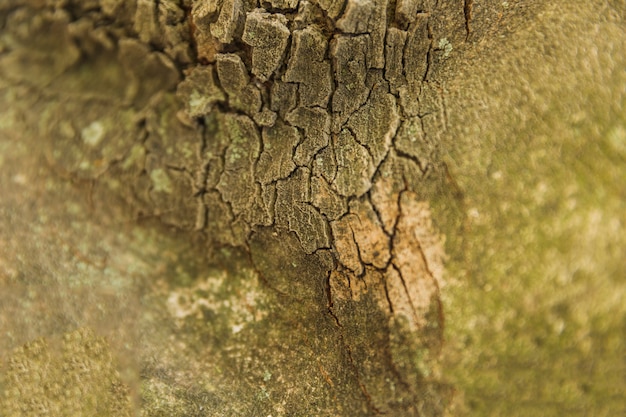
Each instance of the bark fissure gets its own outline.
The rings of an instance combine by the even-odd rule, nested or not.
[[[466,35],[465,40],[468,41],[471,33],[471,26],[472,14],[473,0],[464,0],[464,11],[465,25]]]
[[[377,371],[398,379],[384,364],[395,362],[386,356],[367,362],[362,346],[369,325],[379,338],[368,347],[389,356],[398,333],[418,341],[426,328],[429,306],[438,296],[431,282],[440,280],[441,241],[430,221],[430,211],[424,199],[425,176],[429,166],[436,166],[437,137],[431,133],[441,118],[447,125],[447,116],[432,84],[439,51],[435,46],[437,5],[416,0],[274,1],[225,0],[216,2],[153,2],[143,0],[134,7],[111,1],[109,8],[132,11],[128,32],[135,31],[142,42],[122,41],[123,53],[147,64],[144,72],[133,73],[126,100],[146,113],[139,142],[106,156],[105,163],[129,176],[130,193],[141,211],[161,218],[164,223],[205,235],[211,250],[228,247],[243,248],[251,254],[251,262],[260,279],[273,293],[303,302],[311,300],[277,281],[259,262],[259,245],[252,247],[250,242],[268,228],[297,242],[303,257],[313,259],[332,258],[334,264],[319,278],[304,270],[303,276],[324,283],[314,289],[341,335],[342,342],[370,411],[389,414],[408,406],[391,403],[392,383],[374,381]],[[143,91],[139,78],[159,74],[149,81],[167,86],[160,96]],[[81,126],[87,144],[101,140],[97,119],[92,126]],[[404,387],[417,402],[418,378]],[[79,156],[67,170],[82,175]],[[364,321],[359,312],[368,313],[373,324]],[[93,163],[102,155],[87,155]],[[283,268],[270,273],[282,277]],[[189,48],[176,47],[185,41]],[[96,180],[101,175],[88,172]]]

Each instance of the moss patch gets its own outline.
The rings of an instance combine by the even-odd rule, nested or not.
[[[459,122],[454,134],[458,141],[449,145],[451,172],[465,196],[464,241],[449,245],[451,285],[443,291],[447,323],[448,344],[447,373],[461,393],[456,413],[478,416],[622,415],[626,409],[620,393],[625,391],[624,364],[626,309],[623,302],[626,292],[624,249],[626,245],[626,190],[623,183],[626,173],[621,131],[626,124],[623,110],[626,103],[624,45],[614,40],[624,33],[612,19],[610,10],[598,17],[590,4],[546,9],[535,24],[494,47],[493,58],[481,57],[481,61],[498,64],[478,65],[466,77],[448,85],[452,103],[465,103],[465,108],[450,108],[451,118]],[[474,90],[486,79],[490,79],[484,98],[467,98],[461,90]]]

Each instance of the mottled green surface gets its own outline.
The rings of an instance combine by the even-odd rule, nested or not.
[[[448,246],[452,258],[448,265],[450,280],[443,293],[447,322],[448,353],[445,373],[460,391],[465,415],[514,416],[617,416],[626,413],[626,169],[626,32],[623,19],[624,2],[611,10],[602,2],[559,3],[545,8],[527,27],[502,40],[490,40],[464,63],[458,77],[447,84],[450,132],[448,165],[452,175],[465,196],[464,240]]]

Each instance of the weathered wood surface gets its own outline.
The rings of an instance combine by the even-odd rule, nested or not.
[[[498,415],[614,413],[620,406],[619,349],[623,347],[623,259],[625,124],[624,2],[576,2],[560,7],[530,1],[502,2],[381,0],[313,1],[14,1],[0,7],[0,89],[2,96],[1,143],[2,237],[0,249],[3,351],[2,403],[10,416],[48,409],[54,415],[123,415],[136,406],[145,415]],[[541,376],[548,371],[567,381],[567,389]]]

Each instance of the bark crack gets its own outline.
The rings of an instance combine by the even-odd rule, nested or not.
[[[441,119],[445,130],[449,117],[444,89],[434,79],[439,72],[441,48],[434,45],[449,25],[429,8],[438,2],[414,0],[317,0],[305,1],[289,0],[184,2],[160,0],[142,1],[127,30],[142,41],[128,42],[125,60],[147,67],[136,74],[126,99],[143,110],[134,148],[112,151],[113,157],[84,152],[81,157],[106,161],[106,175],[122,171],[132,184],[122,184],[147,216],[159,216],[164,223],[203,232],[211,248],[236,247],[248,252],[253,270],[270,293],[313,306],[328,328],[336,327],[342,343],[337,344],[352,383],[361,390],[368,408],[374,412],[404,415],[388,396],[394,394],[401,374],[375,362],[388,362],[401,368],[402,362],[392,357],[393,344],[405,337],[419,339],[424,333],[426,316],[442,306],[433,304],[439,295],[438,235],[430,223],[428,203],[424,201],[430,190],[424,178],[434,172],[454,183],[446,164],[437,160]],[[305,260],[298,267],[267,260],[288,247],[287,259]],[[471,34],[472,0],[464,0],[466,40]],[[167,43],[191,44],[189,67],[182,71],[185,51]],[[363,359],[371,341],[388,356]],[[166,86],[158,98],[140,90],[146,85]],[[125,2],[109,1],[103,7],[129,9]],[[375,374],[382,368],[391,382],[378,383]],[[320,366],[320,371],[332,388],[334,379]],[[184,117],[168,111],[182,104]],[[154,74],[168,73],[175,81]],[[415,384],[403,381],[411,390]],[[92,176],[103,179],[101,171]],[[80,142],[80,134],[70,139]]]
[[[465,26],[466,34],[465,41],[467,42],[469,39],[471,32],[472,9],[473,5],[473,0],[464,0],[464,10]]]

